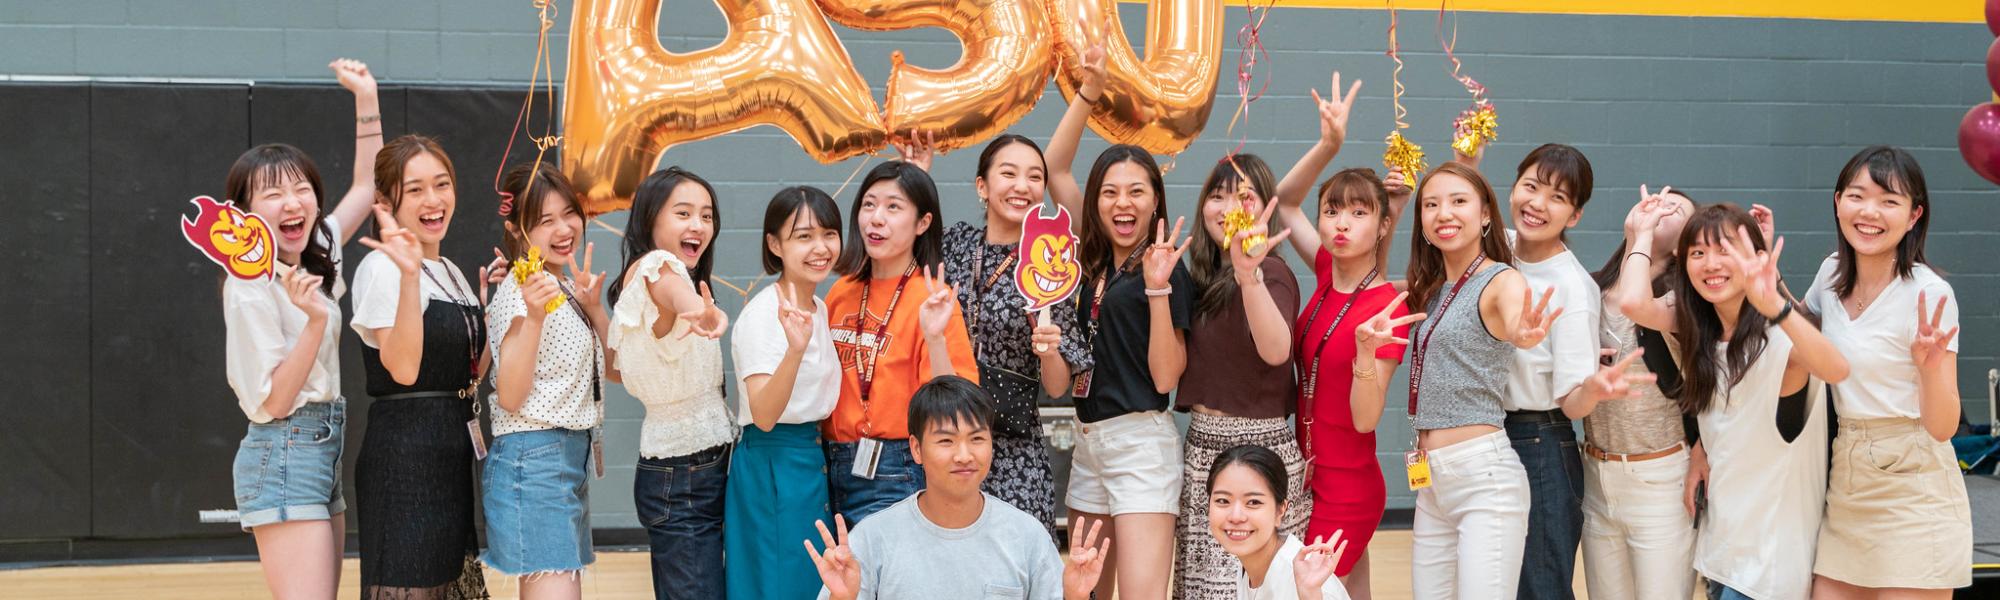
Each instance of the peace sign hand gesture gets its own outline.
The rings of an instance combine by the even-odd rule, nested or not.
[[[934,274],[931,267],[923,267],[923,275],[927,296],[920,308],[920,326],[925,339],[930,343],[941,343],[946,329],[956,309],[957,290],[955,286],[941,283],[946,281],[944,266],[941,264],[936,267]]]
[[[1927,371],[1941,367],[1944,358],[1951,352],[1949,345],[1959,331],[1959,327],[1955,326],[1942,332],[1939,328],[1949,300],[1949,296],[1941,296],[1936,304],[1935,313],[1926,317],[1927,295],[1920,290],[1917,306],[1918,316],[1918,330],[1917,335],[1910,348],[1912,358],[1920,370]]]
[[[809,539],[803,542],[832,600],[853,600],[859,595],[861,584],[861,567],[852,552],[849,542],[848,528],[842,515],[835,515],[838,536],[828,531],[824,521],[815,521],[826,550],[823,554],[817,550]]]
[[[1409,339],[1394,336],[1394,330],[1427,318],[1427,313],[1408,314],[1402,317],[1392,318],[1394,311],[1405,304],[1408,294],[1406,290],[1398,294],[1396,298],[1371,318],[1357,326],[1355,330],[1356,354],[1356,361],[1370,359],[1380,347],[1390,344],[1409,344]]]
[[[698,288],[703,301],[701,308],[680,313],[676,316],[677,320],[688,323],[689,327],[676,337],[684,338],[691,333],[711,340],[720,339],[727,328],[728,316],[716,306],[709,286],[705,283],[701,283]]]
[[[1722,241],[1731,256],[1724,263],[1746,284],[1745,295],[1754,308],[1767,317],[1775,317],[1786,301],[1778,290],[1779,275],[1777,265],[1784,246],[1784,240],[1780,236],[1770,247],[1770,251],[1757,250],[1747,228],[1739,226],[1734,240],[1724,235]]]
[[[601,288],[605,277],[604,273],[591,271],[592,259],[594,252],[594,243],[587,243],[580,269],[574,257],[568,264],[571,278],[577,285],[574,300],[578,302],[581,308],[594,313],[602,311],[603,303]]]
[[[1628,371],[1633,362],[1644,354],[1645,350],[1641,348],[1628,355],[1623,359],[1611,365],[1602,367],[1594,374],[1585,380],[1582,389],[1587,403],[1620,398],[1638,397],[1642,391],[1637,386],[1641,384],[1649,384],[1656,381],[1656,375],[1649,373],[1632,374]],[[1604,349],[1599,353],[1607,357],[1615,355],[1616,350]]]
[[[1264,259],[1277,244],[1291,235],[1292,231],[1288,229],[1274,236],[1268,236],[1263,242],[1245,250],[1246,240],[1267,234],[1271,216],[1280,203],[1267,200],[1252,227],[1239,231],[1227,241],[1225,245],[1239,283],[1246,277],[1253,277]]]
[[[1671,186],[1664,187],[1657,193],[1649,192],[1648,186],[1642,185],[1640,192],[1640,201],[1631,208],[1624,221],[1624,230],[1628,239],[1635,239],[1643,235],[1650,236],[1666,213],[1663,209],[1672,206],[1664,197],[1671,191]],[[1632,250],[1645,250],[1639,247]]]
[[[1176,244],[1174,240],[1179,239],[1185,223],[1185,217],[1177,218],[1171,235],[1168,234],[1164,221],[1156,222],[1156,240],[1147,248],[1138,251],[1145,251],[1143,270],[1144,283],[1149,290],[1165,289],[1169,287],[1172,275],[1182,256],[1186,251],[1192,236]]]
[[[1082,56],[1082,75],[1077,91],[1078,96],[1085,102],[1096,103],[1103,100],[1103,87],[1107,77],[1106,61],[1107,53],[1103,40],[1112,26],[1109,14],[1105,20],[1088,40]]]
[[[401,227],[394,219],[385,206],[379,204],[374,207],[380,241],[365,236],[359,240],[362,244],[387,256],[405,277],[414,277],[422,267],[424,258],[421,243],[413,232]]]
[[[1332,577],[1349,543],[1343,537],[1344,530],[1336,530],[1331,539],[1320,538],[1313,544],[1303,549],[1295,558],[1293,564],[1294,583],[1301,599],[1320,598],[1319,592]]]
[[[1068,600],[1084,600],[1089,598],[1099,579],[1112,541],[1109,536],[1103,537],[1100,543],[1099,533],[1105,521],[1101,519],[1090,523],[1088,534],[1084,533],[1084,522],[1080,520],[1070,530],[1070,554],[1066,557],[1063,578],[1064,597]]]
[[[1553,287],[1546,287],[1538,303],[1534,302],[1531,289],[1524,285],[1523,290],[1522,310],[1516,325],[1512,341],[1516,347],[1524,349],[1533,348],[1546,338],[1549,328],[1564,311],[1563,307],[1556,308],[1552,313],[1547,310],[1549,301],[1554,291]]]
[[[778,313],[778,321],[785,336],[788,351],[803,351],[809,344],[813,331],[812,312],[800,309],[791,299],[796,296],[796,287],[789,283],[783,283],[777,295],[779,304]]]
[[[1347,123],[1362,83],[1358,78],[1349,88],[1344,96],[1337,95],[1331,100],[1322,99],[1315,88],[1310,92],[1318,107],[1320,118],[1320,141],[1332,147],[1339,147],[1343,142],[1347,134]],[[1330,94],[1338,94],[1341,87],[1341,74],[1336,70],[1332,75]]]

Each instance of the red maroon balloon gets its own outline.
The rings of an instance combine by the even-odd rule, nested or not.
[[[2000,0],[1986,0],[1985,5],[1985,12],[1986,22],[1991,32],[1996,36],[2000,36]]]
[[[2000,94],[2000,37],[1996,39],[1990,47],[1987,55],[1986,68],[1989,81],[1989,86],[1996,94]],[[2000,0],[1989,0],[1993,2],[2000,2]]]
[[[2000,104],[1986,103],[1973,107],[1963,118],[1958,133],[1958,141],[1961,153],[1973,171],[1993,183],[2000,184]]]

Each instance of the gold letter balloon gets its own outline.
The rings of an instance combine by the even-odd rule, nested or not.
[[[626,208],[637,185],[669,147],[766,124],[785,130],[813,158],[826,164],[884,148],[890,139],[928,132],[944,150],[971,146],[1001,132],[1031,111],[1054,71],[1063,94],[1073,96],[1081,75],[1082,49],[1095,36],[1108,50],[1106,95],[1091,117],[1092,128],[1112,142],[1136,144],[1154,153],[1171,154],[1185,149],[1206,125],[1219,72],[1222,34],[1222,0],[1150,0],[1145,57],[1142,62],[1124,36],[1102,30],[1116,26],[1115,0],[715,0],[729,24],[727,37],[715,47],[688,54],[668,53],[657,40],[662,0],[576,0],[569,38],[568,78],[563,101],[563,168],[584,195],[585,211],[593,215]],[[881,108],[828,23],[828,19],[866,31],[938,27],[954,33],[964,48],[959,62],[940,71],[908,65],[897,51]]]

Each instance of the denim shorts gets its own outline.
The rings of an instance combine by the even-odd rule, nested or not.
[[[591,443],[589,430],[549,429],[510,433],[496,437],[484,465],[483,503],[488,544],[480,559],[488,566],[508,576],[579,571],[595,561],[588,519],[588,463]]]
[[[251,423],[239,446],[233,465],[234,494],[242,530],[249,531],[258,526],[293,521],[326,520],[347,510],[340,483],[340,460],[344,443],[345,401],[337,399],[331,402],[307,402],[288,417],[260,424]]]

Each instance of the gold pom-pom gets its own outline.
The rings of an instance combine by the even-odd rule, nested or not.
[[[1239,206],[1227,211],[1224,216],[1225,238],[1232,239],[1240,232],[1252,229],[1256,225],[1255,218],[1246,208]],[[1264,244],[1267,240],[1267,236],[1262,234],[1246,236],[1242,243],[1243,250],[1247,254],[1253,254],[1256,248]]]
[[[525,257],[515,260],[511,269],[511,274],[517,285],[526,285],[528,276],[543,271],[545,262],[538,247],[530,246]],[[565,295],[558,295],[544,304],[545,313],[553,313],[561,307],[566,299]]]
[[[1386,139],[1387,147],[1384,156],[1384,165],[1390,168],[1401,168],[1407,181],[1415,181],[1427,171],[1428,166],[1424,159],[1424,153],[1420,146],[1407,140],[1397,131],[1392,131]]]
[[[1455,136],[1452,146],[1458,153],[1468,156],[1475,156],[1485,144],[1497,139],[1497,116],[1490,104],[1482,104],[1466,110],[1454,121]]]

